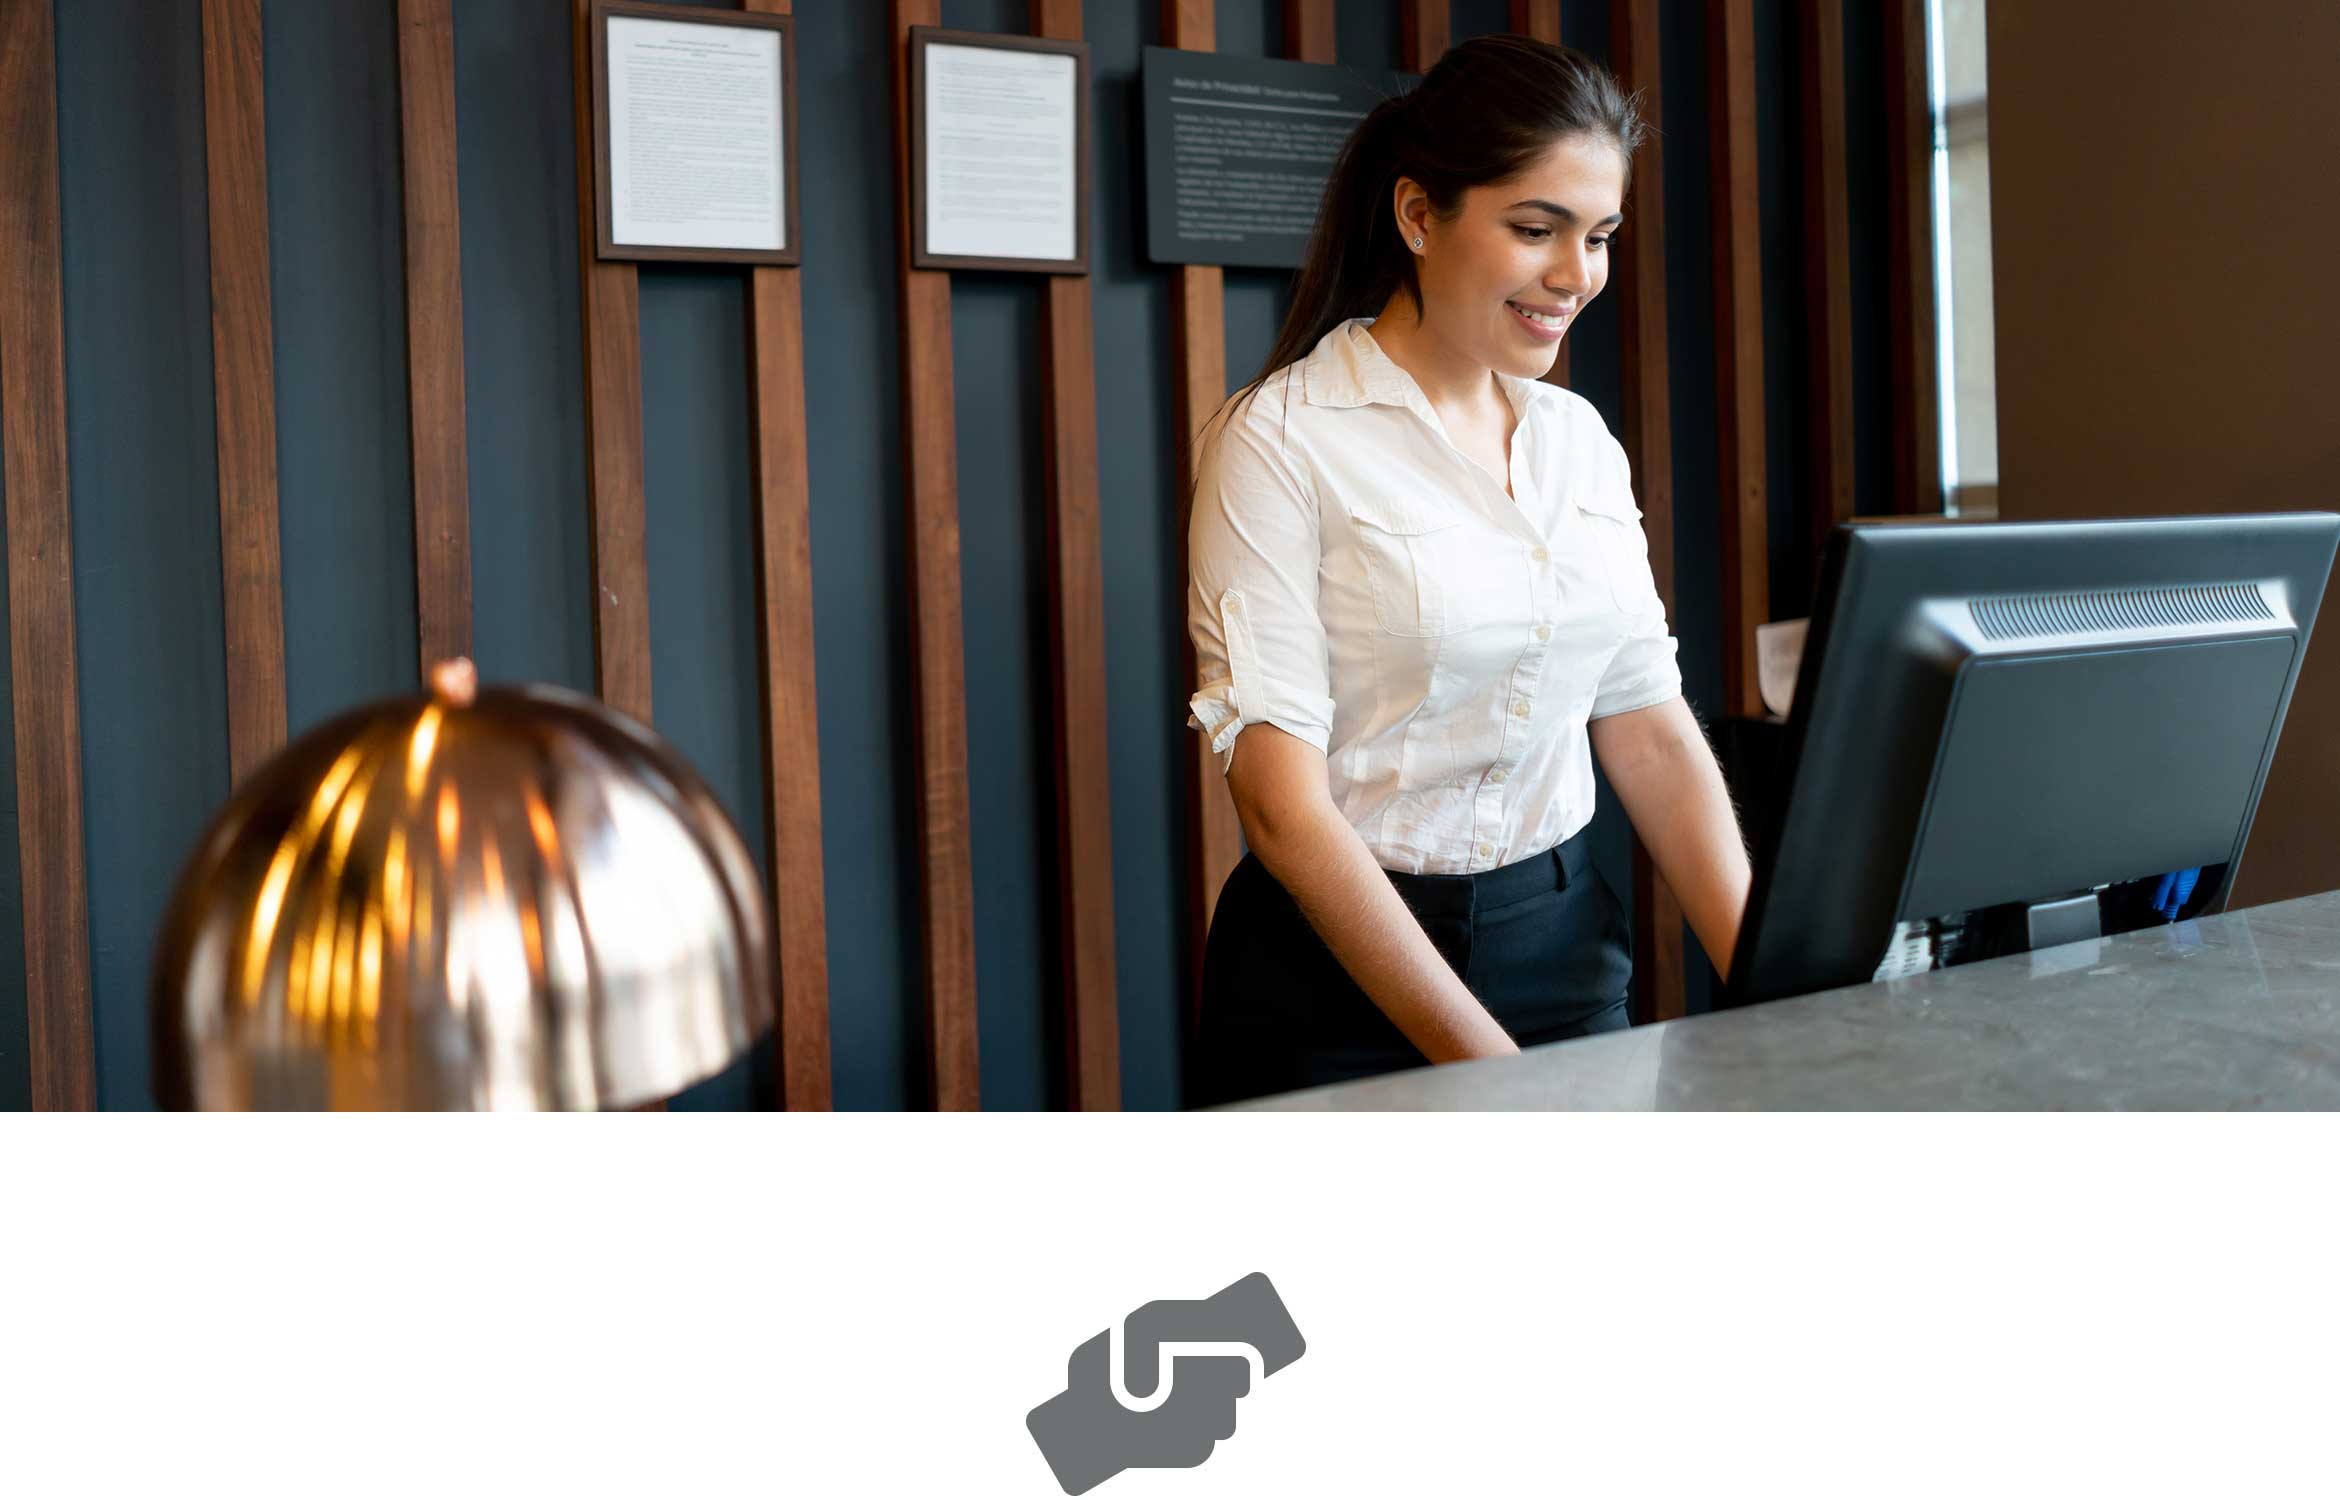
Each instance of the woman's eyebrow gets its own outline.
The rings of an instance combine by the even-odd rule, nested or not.
[[[1548,200],[1531,199],[1515,202],[1510,209],[1530,208],[1549,213],[1572,225],[1578,223],[1578,215],[1571,209]],[[1622,213],[1609,215],[1599,222],[1605,224],[1622,223]]]

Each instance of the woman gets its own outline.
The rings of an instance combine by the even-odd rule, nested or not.
[[[1382,103],[1355,129],[1334,168],[1289,316],[1261,377],[1229,400],[1201,435],[1191,520],[1189,618],[1201,682],[1189,720],[1217,750],[1250,850],[1222,889],[1207,938],[1195,1102],[1219,1102],[1624,1027],[1631,937],[1615,895],[1586,859],[1595,756],[1706,951],[1727,966],[1746,901],[1749,863],[1719,768],[1686,705],[1622,450],[1589,402],[1540,380],[1581,309],[1604,288],[1642,122],[1618,82],[1578,51],[1500,35],[1454,46],[1410,94]]]

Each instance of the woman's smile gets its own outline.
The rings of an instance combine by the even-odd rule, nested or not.
[[[1505,305],[1513,316],[1513,320],[1540,342],[1550,343],[1560,341],[1572,317],[1572,310],[1549,310],[1538,307],[1534,312],[1517,301],[1507,301]]]

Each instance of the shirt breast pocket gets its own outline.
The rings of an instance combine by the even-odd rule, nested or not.
[[[1386,496],[1376,496],[1351,503],[1350,511],[1378,626],[1391,635],[1406,637],[1444,637],[1491,624],[1521,609],[1518,569],[1502,544],[1457,511]]]
[[[1612,604],[1629,619],[1639,620],[1663,613],[1663,605],[1656,591],[1647,553],[1647,541],[1640,523],[1641,512],[1628,493],[1621,491],[1596,491],[1577,498],[1592,549],[1606,577]]]

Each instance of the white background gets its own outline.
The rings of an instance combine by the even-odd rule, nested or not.
[[[2329,1122],[2182,1117],[662,1116],[550,1119],[12,1117],[0,1137],[0,1492],[28,1496],[1059,1496],[1023,1416],[1061,1388],[1072,1348],[1148,1299],[1204,1297],[1252,1270],[1271,1276],[1309,1347],[1240,1403],[1237,1429],[1199,1469],[1130,1470],[1088,1492],[1108,1500],[1212,1496],[2331,1495],[2334,1314]]]

